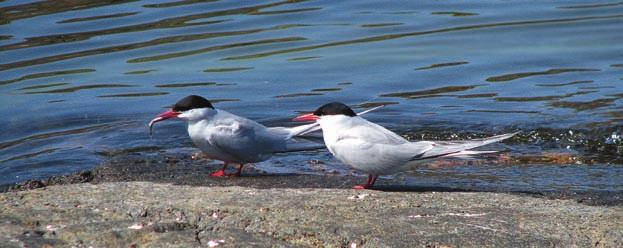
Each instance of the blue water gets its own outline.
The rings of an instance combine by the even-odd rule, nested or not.
[[[0,184],[88,169],[106,160],[105,152],[129,150],[172,150],[192,147],[180,123],[167,123],[157,127],[156,136],[149,138],[145,123],[165,108],[186,95],[197,94],[216,101],[217,107],[272,125],[286,125],[299,111],[309,111],[326,102],[338,100],[354,106],[364,107],[382,103],[391,104],[367,118],[395,130],[427,129],[490,133],[520,129],[528,131],[546,127],[557,130],[615,128],[622,124],[623,70],[623,3],[614,1],[465,1],[414,1],[410,2],[340,1],[124,1],[114,4],[94,2],[74,6],[72,1],[19,1],[0,1]],[[301,165],[315,156],[304,156],[295,160]]]

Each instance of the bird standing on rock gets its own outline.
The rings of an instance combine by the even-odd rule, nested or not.
[[[254,121],[232,114],[226,111],[214,108],[210,101],[200,96],[190,95],[178,101],[170,110],[160,114],[149,123],[150,131],[155,123],[173,118],[178,118],[186,121],[188,133],[192,141],[204,154],[213,159],[224,161],[223,168],[211,174],[214,178],[226,176],[225,171],[230,162],[239,164],[237,172],[232,176],[240,176],[244,164],[259,162],[269,159],[275,153],[302,149],[298,147],[294,148],[289,147],[287,140],[303,132],[315,128],[311,125],[306,125],[290,128],[268,128]],[[323,147],[315,145],[316,149]]]
[[[496,151],[472,151],[472,149],[509,138],[518,133],[511,133],[480,139],[453,141],[425,141],[411,142],[383,127],[362,118],[346,105],[338,102],[332,102],[319,107],[315,112],[297,117],[293,121],[316,121],[321,127],[325,144],[329,151],[340,161],[353,168],[368,174],[368,180],[366,185],[356,185],[354,189],[367,189],[372,188],[378,176],[400,172],[436,158],[451,157],[462,157],[479,154],[495,152]]]

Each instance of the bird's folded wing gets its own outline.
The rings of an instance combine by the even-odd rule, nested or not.
[[[482,146],[489,144],[507,139],[515,135],[520,132],[516,132],[512,133],[504,134],[486,138],[469,140],[463,141],[445,141],[433,142],[432,148],[424,152],[415,154],[412,158],[411,161],[428,159],[460,153],[460,152]],[[415,142],[411,143],[412,146],[416,146],[422,142],[431,142],[429,141],[423,141],[419,142]],[[488,154],[492,151],[487,151]]]
[[[208,137],[208,141],[213,147],[217,148],[221,152],[230,156],[235,156],[242,151],[249,148],[250,139],[256,136],[254,134],[255,130],[251,126],[243,125],[237,122],[233,121],[226,124],[221,124],[213,128],[211,133]]]

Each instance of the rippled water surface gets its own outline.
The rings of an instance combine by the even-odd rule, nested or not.
[[[367,118],[413,138],[439,138],[449,133],[477,133],[482,135],[520,129],[525,133],[505,146],[519,155],[540,154],[546,149],[572,154],[580,152],[603,165],[591,168],[614,178],[621,178],[620,166],[612,163],[620,160],[621,141],[618,135],[623,118],[623,1],[400,1],[379,3],[375,1],[225,1],[208,0],[149,1],[0,1],[0,184],[71,172],[92,167],[106,159],[107,154],[119,152],[149,152],[192,147],[181,122],[158,125],[155,138],[148,137],[146,124],[155,115],[185,95],[199,94],[215,101],[217,107],[272,125],[286,125],[299,111],[309,111],[326,102],[338,100],[360,108],[388,103],[385,108],[370,114]],[[293,171],[310,159],[333,160],[322,151],[315,155],[291,157]],[[490,167],[476,168],[460,173],[500,173]],[[583,159],[560,163],[586,164],[590,159]],[[588,172],[577,169],[566,172],[583,176]],[[603,151],[613,157],[600,160]],[[520,170],[513,164],[504,171]],[[582,182],[587,177],[570,177]],[[620,190],[620,183],[609,186]]]

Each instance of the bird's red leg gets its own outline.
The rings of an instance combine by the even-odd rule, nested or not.
[[[239,165],[238,169],[236,173],[235,173],[231,175],[237,177],[241,176],[241,174],[243,167],[244,164],[239,164]]]
[[[356,185],[352,188],[355,189],[370,189],[374,186],[373,185],[378,177],[378,175],[375,175],[369,174],[368,178],[367,183],[366,185]]]
[[[209,175],[212,177],[221,177],[225,176],[225,171],[228,165],[228,162],[224,162],[223,168]]]
[[[374,184],[378,177],[378,175],[370,175],[368,182],[368,185],[367,183],[366,188],[372,188]]]

